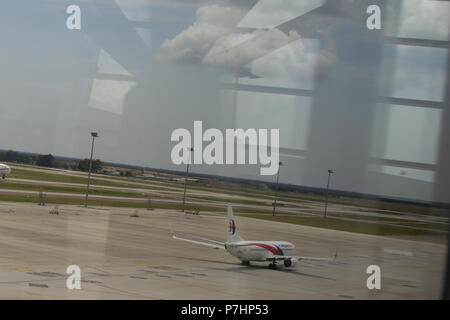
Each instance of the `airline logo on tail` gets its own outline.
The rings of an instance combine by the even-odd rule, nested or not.
[[[236,228],[234,220],[230,220],[229,225],[229,233],[232,235],[236,234],[235,233]]]

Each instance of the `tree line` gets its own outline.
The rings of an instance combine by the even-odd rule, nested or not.
[[[52,154],[42,155],[32,155],[18,152],[10,150],[6,151],[0,151],[0,161],[11,162],[41,166],[46,167],[58,168],[65,169],[85,171],[89,171],[89,159],[75,160],[64,160],[55,158]],[[98,159],[93,159],[92,164],[92,171],[95,172],[99,171],[103,166],[102,160]]]

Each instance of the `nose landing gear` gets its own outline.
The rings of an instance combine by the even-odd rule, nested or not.
[[[272,269],[276,269],[276,259],[274,259],[273,258],[272,263],[269,264],[269,268]]]

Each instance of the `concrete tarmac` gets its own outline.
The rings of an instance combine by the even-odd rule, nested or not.
[[[332,257],[338,248],[338,258],[332,262],[318,262],[302,261],[294,268],[269,269],[266,263],[254,263],[248,267],[243,265],[224,250],[218,250],[172,239],[169,232],[172,228],[179,236],[190,237],[198,236],[224,242],[227,227],[224,214],[202,213],[198,217],[173,210],[138,210],[139,217],[130,217],[135,209],[59,205],[59,215],[48,214],[55,207],[24,203],[0,202],[0,299],[438,299],[441,293],[446,251],[445,244],[427,242],[417,238],[413,240],[365,235],[241,217],[236,217],[240,235],[246,240],[285,240],[296,244],[298,256]],[[69,265],[78,265],[81,269],[81,290],[66,289],[66,270]],[[365,284],[369,275],[365,272],[369,265],[378,265],[381,270],[381,290],[369,290]]]

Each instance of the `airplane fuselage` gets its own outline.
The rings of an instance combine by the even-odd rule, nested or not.
[[[7,175],[11,172],[11,168],[8,166],[4,164],[0,164],[0,175],[4,180],[6,176]]]
[[[281,241],[237,241],[235,242],[227,242],[225,245],[226,250],[233,256],[244,262],[255,261],[266,261],[278,256],[296,256],[296,250],[295,245],[289,242]]]

